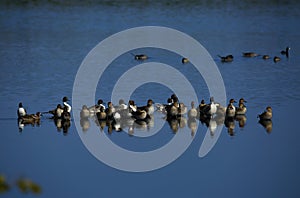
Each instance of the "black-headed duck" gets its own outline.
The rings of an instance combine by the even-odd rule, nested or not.
[[[291,48],[290,47],[286,47],[286,49],[281,51],[281,52],[282,55],[286,55],[287,59],[289,56],[289,51]]]

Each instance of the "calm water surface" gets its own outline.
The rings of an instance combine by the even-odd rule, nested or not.
[[[297,1],[293,2],[278,3],[271,1],[267,3],[242,3],[238,1],[209,3],[199,3],[192,1],[184,3],[153,3],[141,1],[141,3],[98,3],[90,5],[66,4],[24,5],[0,5],[0,58],[1,62],[0,85],[0,123],[1,127],[0,140],[0,173],[6,176],[9,183],[13,184],[20,177],[28,177],[42,186],[43,190],[39,197],[99,197],[103,196],[116,197],[124,196],[145,197],[299,197],[300,157],[298,120],[300,93],[300,75],[299,62],[300,44],[299,11],[300,5]],[[84,131],[76,129],[73,120],[67,132],[57,128],[54,122],[45,116],[41,121],[40,126],[25,126],[23,131],[19,132],[16,114],[17,104],[22,101],[28,112],[47,111],[55,107],[65,95],[71,98],[74,79],[81,62],[92,48],[108,36],[125,29],[145,25],[154,25],[171,27],[186,33],[198,40],[208,51],[216,62],[225,83],[227,98],[246,98],[248,108],[246,124],[243,128],[235,121],[234,136],[230,135],[225,126],[214,148],[203,158],[198,157],[199,149],[208,127],[198,121],[199,127],[191,145],[182,156],[168,166],[155,171],[144,173],[130,173],[117,170],[107,166],[91,155],[82,143],[78,133],[94,133],[90,130]],[[171,65],[185,75],[195,87],[199,99],[209,100],[207,85],[191,64],[181,65],[179,56],[166,51],[146,48],[132,51],[132,53],[147,53],[151,57],[148,61],[161,62]],[[136,151],[149,150],[161,147],[173,138],[175,134],[166,123],[160,132],[148,138],[131,137],[125,132],[118,133],[114,132],[107,136],[115,143],[125,148]],[[109,102],[111,91],[118,78],[128,69],[138,64],[128,52],[117,59],[108,67],[98,84],[95,101],[99,98]],[[151,82],[140,87],[131,95],[138,105],[143,105],[149,97],[155,101],[163,104],[172,92],[167,88]],[[273,107],[274,114],[271,133],[258,123],[256,116],[269,105]],[[249,59],[241,56],[243,51],[251,51],[272,56],[278,55],[283,59],[276,64],[271,60],[264,61],[259,57]],[[232,63],[221,63],[217,55],[233,54],[235,58]],[[14,186],[9,192],[2,193],[3,197],[18,197],[22,195]],[[287,46],[291,46],[290,59],[280,55],[280,51]],[[155,113],[154,125],[162,122],[163,115]],[[151,133],[151,126],[149,130],[136,128],[136,132]],[[107,126],[98,132],[107,134]],[[95,122],[90,118],[89,125],[94,126]],[[192,101],[183,101],[188,105]],[[179,128],[178,134],[184,130]]]

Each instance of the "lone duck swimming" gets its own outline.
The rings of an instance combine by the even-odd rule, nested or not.
[[[261,114],[257,116],[261,119],[259,120],[271,120],[272,118],[272,109],[269,105],[266,109],[267,110],[262,113],[263,114]]]

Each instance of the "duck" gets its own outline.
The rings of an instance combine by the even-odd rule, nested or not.
[[[70,105],[66,102],[70,100],[65,96],[64,98],[63,96],[63,105],[67,107],[67,112],[69,112],[70,113],[72,108],[71,105]]]
[[[244,52],[243,55],[245,57],[255,57],[259,55],[253,52]]]
[[[146,106],[137,107],[137,109],[141,110],[145,110],[149,115],[152,115],[153,114],[155,109],[154,108],[153,103],[154,103],[152,99],[148,99],[147,104]]]
[[[271,57],[268,55],[264,55],[261,57],[265,60],[269,59]]]
[[[23,105],[21,101],[18,106],[18,108],[17,112],[18,118],[20,118],[26,115],[27,114],[25,108],[24,109]]]
[[[286,47],[286,49],[281,51],[281,52],[282,55],[286,55],[287,59],[289,56],[289,51],[291,48],[290,47]]]
[[[27,114],[21,117],[20,120],[21,118],[21,123],[24,124],[33,124],[39,122],[42,115],[40,112],[35,113],[37,114]]]
[[[205,107],[207,104],[206,104],[204,99],[202,99],[198,107],[198,111],[201,113],[205,113],[203,111]]]
[[[96,113],[98,120],[106,120],[107,116],[107,115],[103,106],[100,107],[100,112],[98,112]]]
[[[191,103],[191,108],[188,112],[188,118],[196,118],[198,114],[198,112],[196,108],[195,107],[195,103],[193,100]]]
[[[236,113],[236,109],[234,105],[232,104],[236,102],[234,99],[230,99],[229,103],[226,109],[226,117],[234,117]]]
[[[239,101],[239,105],[240,106],[236,107],[236,115],[245,115],[245,114],[247,110],[247,109],[244,103],[248,102],[243,98],[242,97]]]
[[[61,118],[62,114],[64,110],[62,106],[60,105],[62,104],[57,104],[57,107],[53,110],[48,111],[48,113],[52,114],[54,116],[51,118],[57,119]]]
[[[183,64],[190,62],[189,61],[189,59],[184,57],[183,57],[181,61]]]
[[[140,109],[135,110],[137,111],[132,112],[132,118],[133,118],[138,121],[145,120],[148,118],[149,118],[149,116],[146,110]]]
[[[203,112],[206,116],[211,117],[215,114],[216,114],[217,110],[217,106],[214,101],[214,99],[212,96],[210,99],[210,104],[206,105],[203,109]]]
[[[228,55],[224,57],[219,55],[217,55],[221,58],[221,62],[232,62],[234,57],[232,56],[234,55]]]
[[[264,112],[259,115],[258,116],[259,119],[262,120],[271,120],[272,118],[272,109],[269,105]]]
[[[174,102],[173,102],[171,106],[167,109],[166,108],[167,112],[167,117],[170,118],[174,118],[178,116],[179,112],[179,105],[177,101],[176,101]]]
[[[135,60],[144,60],[148,59],[148,56],[144,54],[136,54],[138,55],[134,55]]]
[[[68,106],[64,106],[62,116],[61,114],[61,118],[63,122],[70,121],[71,119],[71,114],[70,114]]]
[[[107,119],[111,120],[112,118],[113,120],[114,114],[116,111],[115,107],[114,107],[112,102],[108,102],[107,104],[108,106],[105,110],[106,116],[107,114]]]
[[[282,59],[279,57],[275,56],[273,59],[273,60],[275,63],[280,61]]]
[[[88,108],[91,114],[95,114],[99,112],[100,112],[100,107],[103,107],[105,111],[105,108],[104,103],[102,99],[99,99],[97,102],[97,104],[92,106]]]
[[[81,119],[88,118],[90,114],[89,110],[87,106],[88,105],[83,105],[80,113],[80,117]]]

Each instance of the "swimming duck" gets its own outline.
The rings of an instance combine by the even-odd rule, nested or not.
[[[224,57],[223,57],[219,55],[217,55],[221,58],[221,62],[232,62],[233,60],[233,55],[228,55]]]
[[[185,58],[182,58],[181,62],[184,64],[189,62],[189,59],[184,57]]]
[[[281,52],[282,55],[286,55],[287,59],[289,56],[289,51],[291,48],[290,47],[286,47],[286,49],[281,51]]]
[[[71,114],[70,114],[68,106],[64,106],[62,116],[61,114],[61,118],[63,122],[68,121],[72,120],[71,119]]]
[[[139,55],[134,55],[135,60],[144,60],[148,59],[148,56],[144,54],[137,54]]]
[[[261,114],[257,116],[261,119],[259,120],[271,120],[272,118],[272,109],[269,105],[266,109],[267,110],[262,113],[263,114]]]
[[[112,119],[114,114],[116,111],[112,103],[113,102],[109,102],[107,103],[108,107],[109,108],[105,109],[105,112],[107,116],[107,119],[111,120]]]
[[[18,108],[17,112],[18,118],[20,118],[26,115],[26,111],[24,107],[23,106],[22,102],[20,102],[18,106]]]
[[[147,110],[139,109],[135,110],[137,111],[132,112],[132,117],[137,120],[139,121],[142,120],[146,120],[144,119],[149,118],[149,116],[146,111]]]
[[[205,113],[203,111],[206,105],[207,105],[203,99],[202,99],[198,107],[198,111],[201,113]]]
[[[253,52],[246,52],[242,54],[244,55],[242,56],[247,57],[255,57],[259,55]]]
[[[171,106],[167,109],[165,110],[167,110],[167,114],[168,118],[170,118],[177,117],[179,113],[179,105],[177,101],[176,101],[174,102],[173,102]]]
[[[234,117],[236,112],[236,109],[234,105],[232,104],[236,102],[234,99],[230,99],[229,103],[226,110],[226,117]]]
[[[236,115],[244,115],[246,113],[247,109],[245,105],[243,104],[247,102],[247,101],[243,99],[245,98],[241,98],[239,101],[239,105],[240,106],[236,107]]]
[[[198,112],[196,108],[195,107],[195,103],[193,100],[191,103],[191,108],[188,112],[188,117],[191,118],[196,118],[198,114]]]
[[[217,106],[214,101],[214,99],[212,96],[210,99],[210,104],[206,105],[203,109],[203,113],[207,116],[212,117],[215,113],[216,115],[217,110]]]
[[[48,111],[48,113],[52,114],[54,119],[56,119],[61,118],[63,111],[64,111],[61,105],[62,104],[58,104],[57,106],[58,107],[53,110]]]
[[[103,107],[105,111],[105,108],[104,103],[102,99],[99,99],[97,102],[97,104],[92,106],[88,108],[91,114],[95,114],[99,112],[100,112],[100,107]]]
[[[27,114],[21,117],[20,120],[21,118],[21,123],[24,124],[33,124],[40,121],[41,115],[41,114],[42,113],[38,112],[35,114]]]
[[[84,105],[83,104],[82,109],[80,113],[80,117],[81,119],[88,118],[90,114],[89,110],[87,106],[88,105]]]
[[[138,107],[136,108],[140,110],[144,110],[150,115],[152,115],[153,114],[155,109],[154,110],[153,101],[154,100],[150,99],[147,101],[147,105],[145,106]]]
[[[70,105],[66,102],[70,100],[66,97],[63,97],[63,105],[69,108],[66,109],[68,110],[66,111],[70,113],[72,108],[71,109],[71,105]]]
[[[269,59],[271,57],[268,55],[264,55],[261,57],[265,60]]]
[[[273,60],[275,63],[280,61],[282,59],[279,57],[275,56],[273,59]]]
[[[107,116],[107,113],[106,115],[105,110],[103,106],[100,106],[100,112],[98,112],[96,113],[98,120],[106,120]]]

